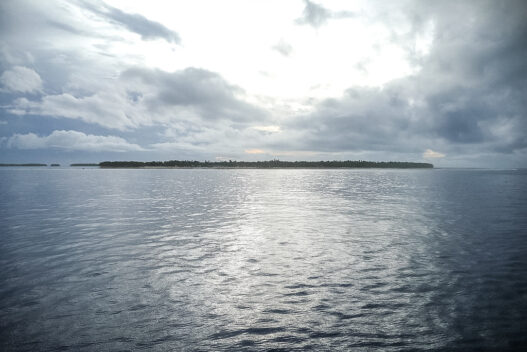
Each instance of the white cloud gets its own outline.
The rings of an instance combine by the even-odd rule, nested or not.
[[[292,53],[293,49],[293,48],[290,44],[286,42],[282,39],[276,44],[271,48],[276,51],[282,55],[287,57],[288,56]]]
[[[11,69],[4,71],[0,77],[0,81],[4,88],[9,91],[26,93],[39,92],[42,90],[42,82],[41,78],[38,73],[33,70],[26,67],[20,66],[16,66]]]
[[[215,121],[224,120],[241,124],[256,120],[264,122],[267,112],[256,105],[245,101],[243,89],[229,83],[218,74],[210,71],[190,67],[184,70],[172,72],[139,68],[131,68],[109,81],[97,91],[77,95],[69,93],[46,95],[39,99],[18,98],[6,107],[9,112],[18,115],[41,115],[59,118],[77,119],[92,124],[97,124],[103,127],[122,131],[138,129],[143,126],[161,125],[166,126],[173,126],[179,121],[205,122],[210,125]]]
[[[8,148],[23,149],[45,149],[52,148],[75,151],[111,151],[115,152],[140,151],[145,150],[138,145],[129,143],[123,138],[115,136],[101,136],[85,134],[81,132],[70,130],[57,130],[52,132],[49,136],[39,136],[33,133],[23,134],[16,134],[8,138],[6,143]]]
[[[432,149],[426,149],[426,150],[423,154],[423,158],[427,158],[425,159],[432,158],[443,158],[447,155],[431,150]]]

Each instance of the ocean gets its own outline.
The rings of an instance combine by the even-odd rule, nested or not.
[[[156,169],[8,168],[0,168],[0,351],[237,351],[460,350],[519,350],[527,344],[527,170],[426,169],[412,170],[378,169]]]

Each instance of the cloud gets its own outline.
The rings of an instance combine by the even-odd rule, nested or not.
[[[303,12],[303,16],[297,20],[297,24],[307,24],[312,26],[316,28],[326,23],[331,16],[331,12],[327,9],[320,5],[313,2],[309,0],[304,0],[305,6]]]
[[[126,70],[110,84],[95,92],[87,92],[78,96],[68,93],[44,96],[37,100],[30,100],[25,97],[17,99],[7,106],[10,113],[18,115],[41,115],[59,118],[77,119],[92,124],[96,124],[106,128],[124,131],[137,129],[143,126],[164,125],[173,125],[179,121],[214,124],[220,121],[242,124],[257,120],[262,122],[266,120],[268,113],[243,99],[244,93],[242,89],[227,82],[218,74],[210,71],[194,68],[171,72],[135,67]]]
[[[447,155],[437,152],[436,152],[430,149],[426,149],[426,150],[423,154],[423,158],[427,159],[430,158],[443,158]]]
[[[120,130],[124,130],[136,127],[139,122],[134,120],[133,115],[128,115],[126,110],[131,110],[129,105],[124,97],[118,92],[103,92],[84,97],[76,97],[68,93],[44,96],[41,100],[35,101],[31,101],[25,98],[20,98],[14,101],[9,110],[11,113],[19,115],[42,115],[60,118],[78,119],[88,123],[96,124],[108,128]]]
[[[4,71],[0,77],[0,83],[9,91],[16,92],[29,93],[40,92],[42,89],[42,82],[41,78],[38,73],[31,69],[26,67],[20,66],[16,66],[8,70]]]
[[[527,34],[527,24],[524,19],[527,7],[524,1],[511,1],[505,7],[492,2],[447,3],[426,7],[423,13],[433,19],[438,34],[434,40],[434,44],[414,85],[419,88],[429,111],[429,127],[433,133],[452,145],[476,145],[495,151],[499,149],[510,152],[527,148],[524,132],[518,133],[512,129],[527,131],[527,103],[524,98],[527,94],[527,71],[523,60],[527,55],[527,48],[523,39]],[[502,134],[504,126],[507,126],[507,138]],[[467,23],[465,13],[472,13]],[[460,37],[455,34],[465,31],[465,35]]]
[[[170,43],[181,44],[181,37],[174,31],[169,29],[160,23],[150,20],[139,14],[129,14],[117,8],[108,5],[101,2],[96,5],[86,1],[80,1],[79,4],[86,9],[114,23],[122,26],[132,32],[139,34],[143,40],[163,39]]]
[[[77,131],[56,130],[47,136],[39,136],[33,133],[21,134],[15,134],[7,139],[6,144],[8,148],[23,149],[60,149],[70,151],[89,151],[96,152],[109,151],[116,152],[143,151],[143,148],[136,144],[131,144],[121,137],[113,136],[101,136],[86,134]]]
[[[143,101],[151,111],[160,111],[167,110],[173,114],[178,112],[182,115],[197,117],[207,121],[226,120],[242,123],[258,119],[265,119],[267,112],[245,101],[243,97],[245,93],[240,87],[230,84],[218,74],[207,70],[196,68],[189,68],[171,73],[164,71],[137,67],[122,72],[121,78],[141,91],[144,97]]]
[[[293,47],[288,43],[282,40],[279,41],[279,42],[272,47],[272,49],[276,51],[282,55],[287,57],[288,56],[292,53],[293,49]]]
[[[292,131],[296,131],[296,142],[291,149],[329,152],[373,150],[396,150],[408,152],[412,151],[411,140],[416,141],[415,132],[421,127],[418,121],[411,123],[411,115],[403,91],[402,87],[390,87],[385,89],[371,88],[358,88],[350,89],[339,99],[332,98],[323,100],[317,104],[312,112],[306,115],[301,115],[284,122],[283,134],[289,135]],[[276,149],[284,149],[285,145],[278,145]]]
[[[348,18],[355,17],[355,13],[348,11],[341,11],[335,12],[328,9],[319,4],[313,2],[309,0],[304,0],[305,5],[302,16],[296,20],[297,24],[305,25],[309,25],[315,28],[317,28],[327,23],[331,19],[343,19]]]

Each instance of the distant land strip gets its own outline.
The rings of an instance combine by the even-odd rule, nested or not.
[[[47,165],[48,164],[34,163],[26,163],[22,164],[10,163],[4,164],[6,163],[0,163],[0,167],[11,167],[15,166],[20,167],[46,167]]]
[[[399,169],[416,168],[434,168],[433,164],[428,163],[406,162],[397,162],[391,161],[387,162],[357,161],[282,161],[278,160],[262,161],[203,161],[172,160],[170,161],[152,161],[148,162],[130,161],[105,161],[98,164],[100,168],[257,168],[261,169],[278,168],[395,168]],[[85,164],[92,166],[96,166],[97,164]],[[82,164],[72,164],[71,166],[76,165]]]
[[[69,165],[72,167],[96,167],[101,165],[98,163],[74,163]]]

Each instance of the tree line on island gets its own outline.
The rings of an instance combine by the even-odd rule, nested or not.
[[[98,164],[100,168],[260,168],[264,169],[275,168],[397,168],[401,169],[410,168],[434,168],[433,164],[428,163],[408,162],[396,162],[392,161],[386,162],[381,162],[365,161],[361,160],[355,161],[284,161],[276,160],[262,161],[203,161],[179,160],[142,162],[138,161],[105,161]]]

